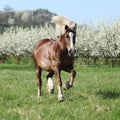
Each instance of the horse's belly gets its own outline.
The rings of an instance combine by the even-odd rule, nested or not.
[[[39,65],[42,69],[46,70],[50,70],[51,68],[51,62],[48,60],[43,60],[39,62]]]

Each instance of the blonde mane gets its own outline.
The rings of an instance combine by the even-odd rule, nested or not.
[[[67,26],[68,24],[69,28],[70,28],[75,31],[76,31],[77,26],[76,23],[75,23],[67,18],[63,16],[56,16],[52,17],[52,22],[55,23],[56,27],[56,35],[59,36],[65,32],[65,28],[64,30],[66,24]]]

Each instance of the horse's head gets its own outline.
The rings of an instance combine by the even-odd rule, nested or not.
[[[68,25],[66,25],[65,28],[65,32],[63,36],[64,36],[64,42],[66,47],[68,51],[68,53],[71,57],[72,56],[76,53],[75,44],[76,32],[68,27]]]

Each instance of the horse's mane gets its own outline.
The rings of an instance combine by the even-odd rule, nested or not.
[[[63,16],[55,16],[53,17],[52,18],[52,22],[56,24],[56,35],[59,36],[62,34],[64,34],[65,30],[64,27],[65,29],[65,25],[68,25],[69,28],[76,32],[77,25],[76,24],[76,23]]]

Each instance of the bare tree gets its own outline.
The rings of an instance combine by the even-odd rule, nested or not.
[[[11,20],[13,18],[15,13],[14,14],[14,9],[10,6],[9,5],[5,5],[5,7],[3,9],[4,13],[5,11],[6,19],[7,24],[10,18]]]

